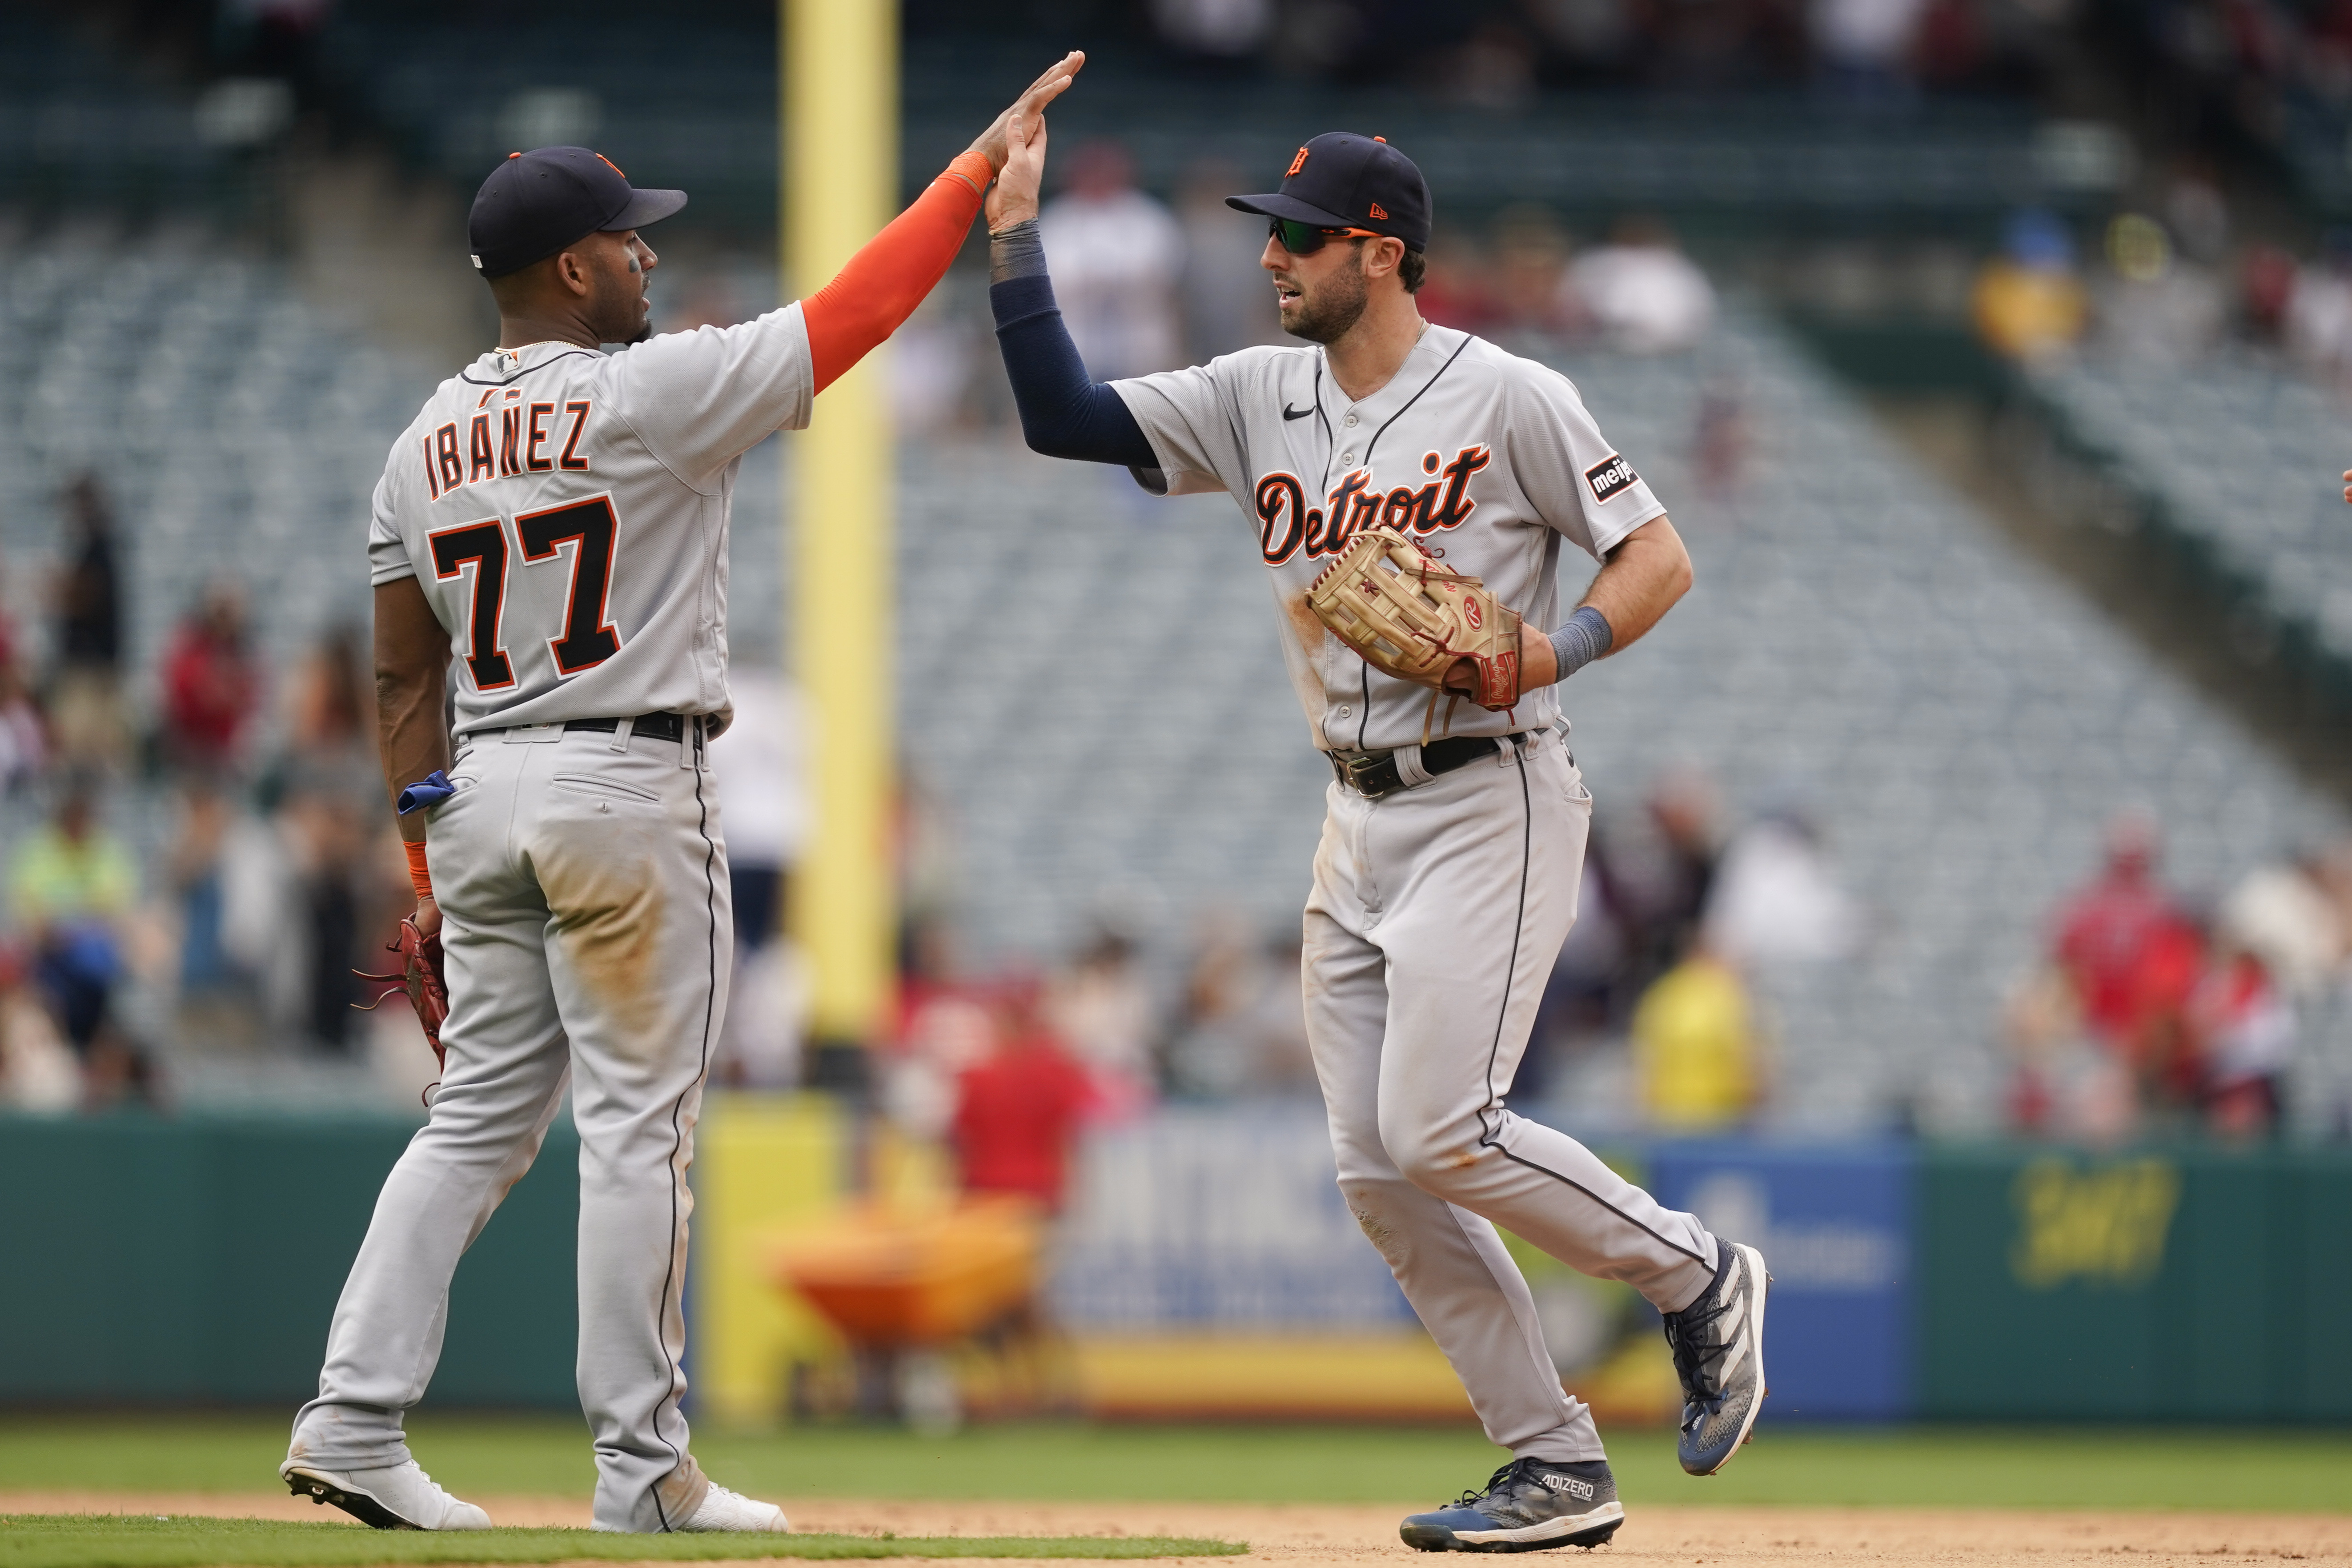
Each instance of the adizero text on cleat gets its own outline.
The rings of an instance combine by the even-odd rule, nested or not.
[[[1718,1240],[1717,1275],[1699,1299],[1680,1312],[1664,1314],[1664,1328],[1685,1399],[1676,1448],[1682,1467],[1693,1476],[1709,1476],[1719,1470],[1748,1438],[1765,1393],[1762,1335],[1769,1275],[1760,1254],[1752,1247]]]
[[[1400,1536],[1406,1544],[1421,1551],[1523,1552],[1570,1546],[1591,1548],[1609,1541],[1624,1520],[1612,1474],[1606,1461],[1564,1462],[1523,1458],[1498,1468],[1483,1491],[1466,1491],[1451,1506],[1409,1517],[1401,1524]]]

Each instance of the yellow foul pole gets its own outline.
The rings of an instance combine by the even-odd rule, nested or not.
[[[806,706],[816,835],[793,879],[793,928],[814,968],[813,1027],[820,1072],[831,1067],[828,1049],[866,1044],[882,1025],[894,982],[894,908],[888,816],[893,790],[894,466],[882,354],[875,353],[832,385],[816,403],[810,430],[792,439],[796,478],[785,502],[794,670]],[[787,284],[805,299],[892,216],[898,196],[898,0],[780,0],[782,259]]]

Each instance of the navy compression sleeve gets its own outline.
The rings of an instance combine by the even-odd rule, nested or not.
[[[1160,462],[1141,427],[1118,395],[1108,384],[1091,381],[1059,312],[1039,250],[1035,268],[991,283],[990,297],[1000,348],[1028,447],[1044,455],[1108,463],[1149,470]]]

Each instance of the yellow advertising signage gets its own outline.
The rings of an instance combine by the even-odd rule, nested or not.
[[[2044,1291],[2075,1279],[2090,1285],[2130,1287],[2147,1284],[2159,1271],[2182,1186],[2179,1169],[2167,1160],[2143,1158],[2078,1169],[2066,1160],[2053,1158],[2035,1161],[2019,1173],[2012,1185],[2012,1202],[2021,1225],[2010,1252],[2012,1273],[2021,1286]]]

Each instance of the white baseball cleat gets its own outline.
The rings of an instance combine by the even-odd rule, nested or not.
[[[491,1521],[483,1509],[450,1496],[412,1459],[400,1465],[339,1472],[290,1459],[281,1466],[280,1474],[296,1497],[308,1497],[320,1505],[331,1504],[375,1529],[432,1531],[491,1529]]]
[[[788,1532],[789,1525],[784,1512],[776,1506],[747,1498],[715,1483],[710,1486],[703,1501],[677,1530],[683,1531],[736,1531]]]

